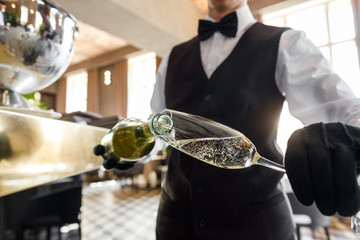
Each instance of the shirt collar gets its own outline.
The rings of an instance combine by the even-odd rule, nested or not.
[[[242,32],[246,29],[252,24],[256,21],[248,5],[246,4],[236,10],[237,15],[238,19],[238,27],[237,34]],[[208,15],[206,15],[205,19],[211,21],[215,22],[215,20]]]

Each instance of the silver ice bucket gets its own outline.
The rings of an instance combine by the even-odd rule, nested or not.
[[[47,0],[13,0],[9,1],[4,1],[7,5],[5,11],[1,11],[6,15],[6,21],[4,25],[0,27],[0,106],[8,106],[18,108],[30,108],[25,100],[21,95],[38,91],[47,87],[59,79],[68,67],[73,53],[74,41],[78,31],[77,20],[69,13]]]

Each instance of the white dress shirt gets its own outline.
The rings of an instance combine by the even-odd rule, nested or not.
[[[5,12],[1,11],[0,12],[0,26],[5,26],[6,24],[4,20],[5,16]]]
[[[356,98],[353,92],[348,86],[333,70],[329,62],[322,54],[318,48],[305,36],[304,32],[291,29],[283,33],[280,40],[275,75],[276,83],[280,93],[285,97],[288,103],[290,113],[305,125],[317,122],[328,122],[339,121],[360,126],[360,99]],[[206,40],[200,42],[200,48],[202,64],[207,76],[210,77],[217,67],[227,58],[246,30],[256,22],[248,6],[246,5],[237,10],[238,24],[238,30],[236,36],[233,38],[224,37],[220,32],[215,32],[213,36]],[[156,113],[161,112],[165,107],[164,87],[165,83],[167,65],[169,56],[169,52],[164,58],[158,69],[158,74],[151,102],[152,113]],[[208,20],[215,21],[207,15]]]

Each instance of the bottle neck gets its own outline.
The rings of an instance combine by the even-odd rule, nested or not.
[[[156,136],[160,136],[168,134],[172,131],[173,127],[173,122],[170,116],[169,115],[163,114],[159,113],[161,114],[157,114],[151,118],[152,119],[148,122],[149,126],[149,129],[152,135]]]
[[[152,133],[150,125],[150,122],[147,122],[143,124],[136,127],[135,132],[136,137],[144,139],[148,139],[150,141],[157,137],[157,136]]]

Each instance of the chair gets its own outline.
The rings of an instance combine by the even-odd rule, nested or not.
[[[48,192],[35,195],[29,198],[26,204],[26,211],[25,216],[21,223],[19,239],[23,239],[25,230],[30,229],[34,229],[47,228],[47,239],[50,240],[51,236],[51,229],[53,226],[58,228],[58,239],[61,239],[61,235],[60,228],[66,224],[77,223],[79,224],[79,239],[81,239],[80,214],[80,210],[82,203],[82,186],[74,185],[76,186],[67,186]]]
[[[331,219],[331,218],[332,217],[323,215],[317,208],[315,204],[314,204],[310,206],[305,206],[300,203],[296,198],[295,194],[292,192],[288,192],[287,195],[289,199],[290,204],[292,208],[294,216],[294,220],[296,224],[296,228],[297,234],[299,240],[301,239],[300,232],[300,227],[304,226],[309,227],[313,230],[318,227],[322,227],[325,231],[328,240],[330,240],[330,235],[328,229]],[[310,218],[310,221],[307,220],[306,216]]]

